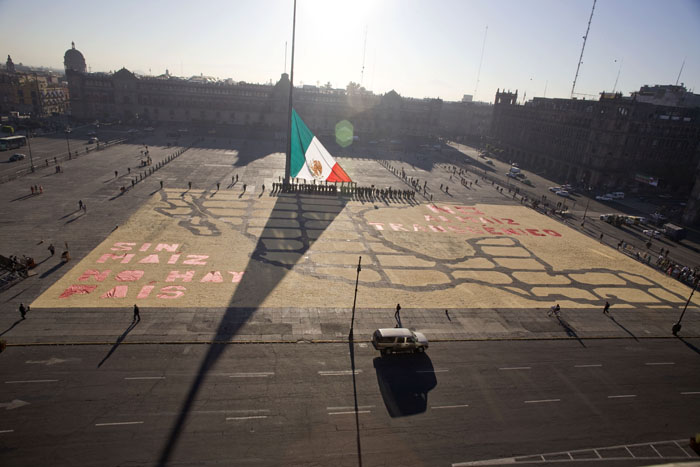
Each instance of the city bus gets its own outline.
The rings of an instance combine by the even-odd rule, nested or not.
[[[0,138],[0,151],[4,151],[6,150],[19,148],[27,145],[27,140],[26,136],[10,136],[6,137]]]

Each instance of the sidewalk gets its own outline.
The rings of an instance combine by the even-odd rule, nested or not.
[[[682,308],[671,310],[615,310],[614,305],[608,317],[599,309],[562,310],[560,318],[547,316],[547,310],[455,310],[433,309],[425,310],[401,309],[402,325],[425,333],[430,341],[543,339],[571,339],[583,342],[588,339],[623,339],[672,338],[671,328],[678,318]],[[135,343],[235,342],[240,343],[265,342],[347,342],[352,313],[349,309],[316,308],[298,309],[212,309],[178,310],[141,308],[141,320],[125,337],[124,342]],[[126,308],[122,311],[30,311],[25,320],[20,320],[19,312],[4,312],[0,321],[0,332],[9,345],[76,344],[111,344],[126,331],[132,322],[132,308]],[[394,309],[358,309],[355,315],[354,334],[355,340],[368,342],[374,329],[395,326]],[[700,314],[696,308],[689,308],[683,319],[680,337],[700,338]]]

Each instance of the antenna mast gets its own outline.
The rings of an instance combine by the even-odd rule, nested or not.
[[[685,57],[684,59],[676,81],[675,85],[677,86],[682,72],[683,70],[686,59]]]
[[[622,58],[615,82],[612,93],[614,94],[617,87],[618,82],[623,64],[624,62],[624,58]]]
[[[596,0],[593,0],[593,5],[588,23],[586,32],[583,38],[583,43],[579,60],[577,66],[576,72],[572,87],[571,96],[573,99],[577,79],[579,74],[580,66],[582,62],[582,59],[585,47],[591,24],[596,2]]]
[[[365,34],[364,38],[363,55],[362,64],[361,75],[360,86],[362,86],[363,82],[364,73],[365,67],[366,47],[367,39],[367,27],[365,27]]]
[[[483,60],[486,38],[487,37],[488,25],[485,28],[485,32],[482,47],[481,55],[478,70],[476,84],[474,92],[474,98],[476,98],[476,95],[480,78],[480,73]]]

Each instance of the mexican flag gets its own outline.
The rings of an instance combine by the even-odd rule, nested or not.
[[[291,153],[290,173],[291,177],[309,180],[315,180],[333,182],[351,182],[350,178],[316,137],[312,133],[293,108],[292,110]]]

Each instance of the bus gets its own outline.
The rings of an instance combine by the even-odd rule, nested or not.
[[[27,140],[26,136],[10,136],[6,137],[0,138],[0,151],[4,151],[6,150],[19,148],[27,145]]]

